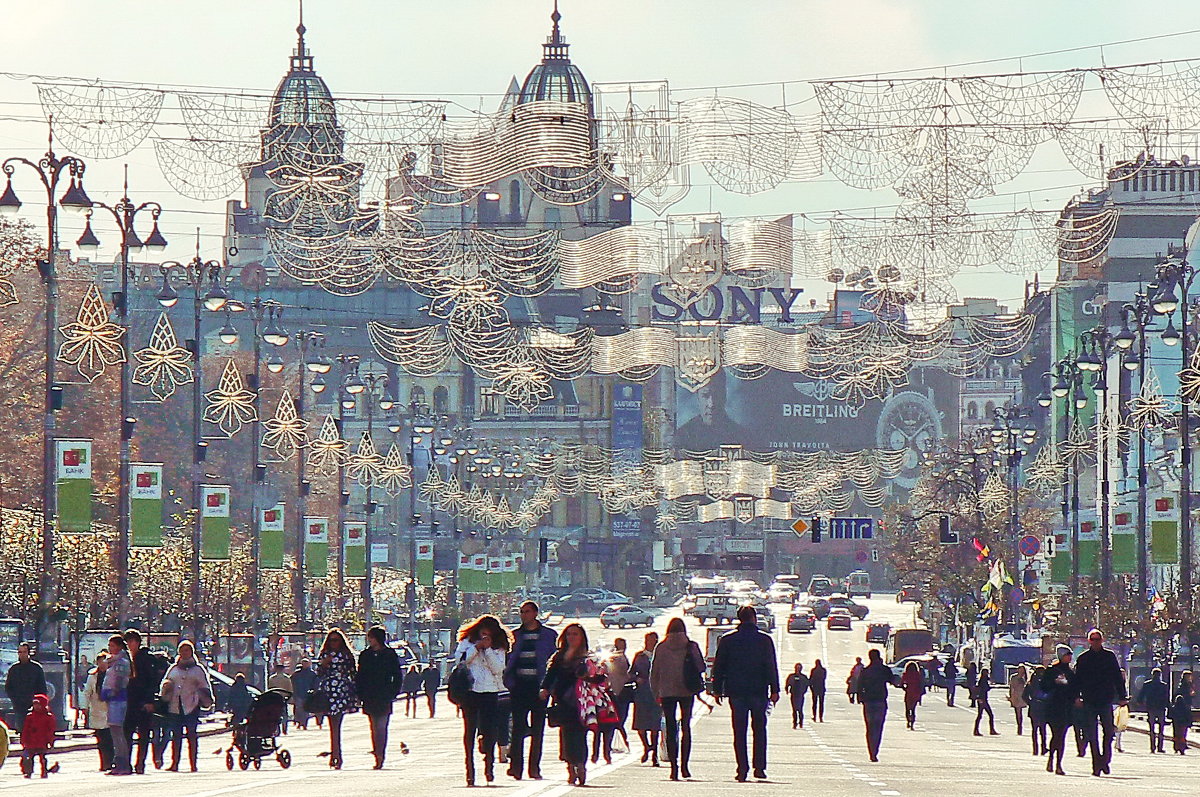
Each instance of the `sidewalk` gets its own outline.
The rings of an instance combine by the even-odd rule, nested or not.
[[[51,755],[93,750],[97,747],[93,730],[69,729],[60,732],[54,747],[49,751]],[[227,722],[228,715],[215,713],[205,717],[198,729],[198,735],[202,738],[228,732]],[[19,757],[23,752],[16,733],[9,728],[9,747],[8,758]]]

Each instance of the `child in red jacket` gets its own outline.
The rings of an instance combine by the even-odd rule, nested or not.
[[[34,768],[34,759],[40,757],[42,779],[48,777],[47,752],[55,742],[55,720],[50,712],[48,695],[38,694],[33,697],[32,706],[26,718],[21,732],[22,756],[21,767],[25,777],[31,778]]]

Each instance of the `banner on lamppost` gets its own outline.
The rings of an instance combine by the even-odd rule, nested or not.
[[[324,578],[328,573],[329,541],[329,520],[325,517],[305,517],[304,557],[307,577]]]
[[[518,588],[518,575],[516,561],[512,555],[504,556],[502,561],[503,583],[503,591],[506,592],[512,591]]]
[[[163,514],[163,497],[162,488],[163,466],[157,463],[130,463],[129,469],[130,489],[129,495],[130,505],[130,546],[135,547],[162,547]]]
[[[345,578],[366,578],[366,523],[362,521],[345,521],[343,537],[343,551],[345,571]]]
[[[519,589],[525,585],[524,564],[524,553],[517,552],[514,556],[514,584],[513,589]]]
[[[56,463],[56,486],[58,521],[58,530],[64,532],[90,532],[92,521],[92,440],[55,439]]]
[[[1127,574],[1137,572],[1137,552],[1136,537],[1133,520],[1136,515],[1135,508],[1119,504],[1113,515],[1112,542],[1112,572],[1116,574]]]
[[[226,560],[230,559],[231,533],[230,502],[231,488],[226,485],[202,485],[201,490],[201,558],[205,560]]]
[[[1180,514],[1176,495],[1151,495],[1149,518],[1151,539],[1150,560],[1153,564],[1179,564],[1179,526]]]
[[[434,586],[434,546],[433,541],[427,542],[418,542],[416,548],[416,571],[417,583],[421,586]]]
[[[279,570],[284,568],[284,559],[285,507],[280,503],[268,509],[260,509],[259,528],[259,565],[260,569]]]
[[[458,564],[456,574],[456,582],[458,591],[465,594],[470,593],[471,556],[461,553],[458,556]]]
[[[488,557],[487,564],[487,591],[490,593],[500,593],[504,591],[503,578],[504,580],[503,565],[503,560],[499,557]]]
[[[1101,544],[1098,517],[1095,511],[1085,511],[1080,512],[1079,553],[1079,572],[1081,576],[1099,576]]]
[[[477,554],[472,556],[471,563],[472,576],[471,581],[473,588],[470,592],[477,593],[486,593],[488,590],[488,556]]]

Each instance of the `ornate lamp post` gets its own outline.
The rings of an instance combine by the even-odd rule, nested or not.
[[[1072,430],[1079,419],[1079,413],[1087,406],[1088,400],[1083,390],[1084,370],[1080,368],[1075,357],[1068,355],[1059,361],[1048,375],[1054,379],[1050,393],[1053,398],[1069,400],[1064,412],[1063,434],[1060,446],[1065,446],[1071,439]],[[1064,470],[1063,477],[1061,508],[1063,527],[1070,530],[1071,568],[1069,590],[1073,596],[1079,595],[1079,542],[1080,528],[1079,473],[1078,456],[1071,455],[1069,469]],[[1045,402],[1044,396],[1038,401]]]
[[[1148,292],[1138,292],[1132,302],[1124,305],[1122,315],[1122,327],[1113,340],[1124,353],[1121,364],[1127,371],[1139,371],[1139,395],[1145,383],[1145,364],[1147,360],[1147,330],[1156,315],[1150,302]],[[1148,556],[1148,478],[1146,442],[1144,430],[1138,429],[1137,436],[1137,559],[1138,594],[1144,600],[1148,599],[1149,589]],[[1158,286],[1152,285],[1149,291],[1156,291]]]
[[[332,369],[332,362],[321,353],[325,344],[325,335],[317,331],[296,331],[295,340],[300,352],[300,360],[298,366],[298,390],[296,400],[296,411],[299,418],[304,418],[306,372],[314,374],[313,380],[308,386],[316,395],[324,391],[325,385],[323,376]],[[307,617],[306,594],[304,578],[305,518],[307,511],[307,499],[312,485],[306,476],[306,458],[302,452],[297,453],[297,509],[295,522],[297,530],[297,550],[296,567],[293,578],[293,598],[296,616],[303,621]]]
[[[1075,362],[1081,369],[1095,374],[1092,387],[1099,401],[1098,411],[1101,421],[1098,425],[1098,461],[1100,488],[1101,558],[1100,569],[1100,594],[1102,601],[1108,598],[1111,589],[1112,571],[1111,492],[1110,472],[1112,433],[1112,424],[1109,415],[1109,388],[1107,374],[1109,359],[1112,354],[1120,349],[1115,336],[1106,326],[1102,325],[1084,332],[1080,337],[1080,353]]]

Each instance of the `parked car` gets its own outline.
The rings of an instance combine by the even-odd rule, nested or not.
[[[920,588],[913,585],[904,585],[899,588],[896,597],[897,603],[912,602],[920,602],[922,599]]]
[[[886,623],[872,623],[868,625],[866,633],[866,642],[873,643],[886,644],[890,633],[890,624]]]
[[[623,604],[609,605],[601,612],[599,617],[601,625],[606,628],[613,626],[620,628],[641,625],[652,626],[656,617],[645,609],[635,605]]]
[[[858,595],[869,599],[871,596],[871,589],[870,576],[868,572],[861,570],[851,572],[844,581],[844,589],[846,594],[851,597]]]
[[[805,632],[810,633],[815,631],[817,619],[812,609],[805,607],[795,607],[789,615],[787,629],[789,633],[794,633]]]
[[[846,609],[838,608],[830,611],[826,621],[827,630],[841,629],[846,630],[852,630],[852,625],[853,617]]]

